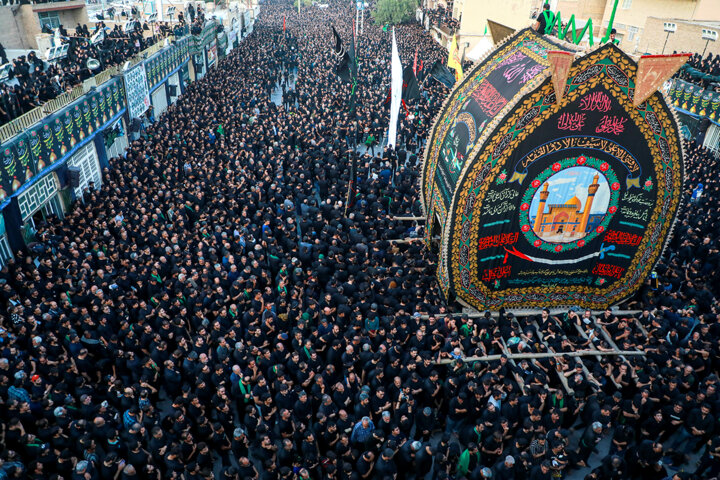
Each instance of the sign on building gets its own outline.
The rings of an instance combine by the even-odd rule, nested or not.
[[[124,76],[128,106],[129,115],[131,119],[137,118],[145,112],[150,107],[150,98],[144,63],[124,73]]]

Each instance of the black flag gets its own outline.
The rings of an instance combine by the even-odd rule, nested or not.
[[[412,66],[406,66],[403,72],[402,99],[406,101],[409,100],[416,100],[420,98],[420,92],[416,77],[414,72]]]
[[[351,115],[355,115],[355,105],[357,90],[357,62],[355,50],[355,31],[353,27],[353,38],[348,50],[344,48],[341,38],[333,25],[332,28],[334,43],[334,53],[338,61],[336,73],[344,82],[348,82],[351,86],[351,90],[349,102],[349,110]],[[346,202],[345,215],[347,215],[349,209],[354,205],[357,194],[357,155],[356,146],[354,144],[349,146],[352,150],[350,168],[350,177]]]
[[[334,54],[338,60],[338,64],[336,69],[336,73],[340,79],[351,84],[351,93],[349,101],[350,114],[354,113],[357,85],[357,62],[354,44],[354,29],[353,32],[353,40],[350,45],[349,50],[345,48],[339,35],[333,25],[332,28],[334,43]]]
[[[343,44],[341,38],[333,25],[332,30],[334,38],[334,53],[338,61],[336,69],[336,73],[344,82],[351,82],[351,64],[352,60],[350,55]]]
[[[449,88],[453,88],[455,81],[455,77],[453,73],[444,65],[440,61],[436,61],[430,69],[429,74],[431,76],[436,80],[445,85]]]

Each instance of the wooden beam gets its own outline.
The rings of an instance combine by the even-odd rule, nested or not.
[[[590,349],[597,352],[596,357],[599,362],[601,355],[604,351],[599,350],[589,338],[583,329],[579,325],[575,324],[575,328],[582,337],[589,341]],[[599,381],[595,380],[592,375],[583,363],[583,370],[589,378],[587,379],[592,379],[596,381],[600,386]],[[610,380],[619,390],[621,387],[615,380],[611,375]]]
[[[425,240],[422,238],[405,238],[403,239],[398,239],[388,240],[389,243],[400,244],[406,243],[410,243]]]
[[[562,371],[555,371],[562,385],[565,390],[569,395],[573,395],[574,393],[573,389],[569,385],[567,379],[564,375]],[[537,323],[537,321],[533,321],[533,325],[537,334],[539,338],[545,345],[549,352],[554,352],[551,348],[545,341],[543,336],[542,331]],[[556,365],[556,368],[559,364],[559,361]]]
[[[506,313],[512,313],[516,317],[526,317],[541,314],[542,309],[511,309],[506,311]],[[625,316],[634,316],[642,312],[639,310],[618,310],[613,312],[613,314],[620,317]],[[557,315],[567,313],[569,309],[554,308],[550,310],[550,315]],[[467,312],[468,318],[482,318],[486,314],[483,312]],[[604,310],[593,310],[592,314],[596,316],[604,313]],[[454,318],[459,318],[465,313],[449,313]],[[497,311],[492,311],[491,314],[493,318],[497,318],[499,315]],[[427,319],[430,315],[421,315],[421,319]],[[449,314],[441,315],[439,314],[435,317],[444,317]]]
[[[521,359],[553,358],[566,356],[573,357],[580,357],[598,355],[632,355],[645,356],[647,352],[637,351],[607,351],[607,352],[588,350],[570,352],[557,352],[527,353],[511,354],[507,355],[508,359],[516,360]],[[494,354],[492,355],[465,357],[458,359],[464,362],[485,361],[487,362],[501,359],[502,354]],[[454,359],[442,359],[433,363],[439,365],[452,363]]]

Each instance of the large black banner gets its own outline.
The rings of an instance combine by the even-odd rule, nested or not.
[[[24,183],[34,176],[27,135],[23,134],[16,137],[9,142],[4,143],[0,155],[0,161],[2,165],[0,188],[0,202],[4,201]]]
[[[605,308],[633,295],[653,268],[670,233],[682,193],[684,169],[678,127],[660,92],[637,107],[633,106],[635,64],[615,46],[607,45],[573,63],[559,104],[550,77],[528,94],[515,99],[458,184],[442,261],[448,270],[448,286],[460,299],[478,309],[581,305],[587,308]]]

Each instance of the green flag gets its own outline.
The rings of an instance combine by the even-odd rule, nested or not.
[[[389,26],[389,24],[385,24],[383,27],[383,32],[387,32],[387,30]]]

